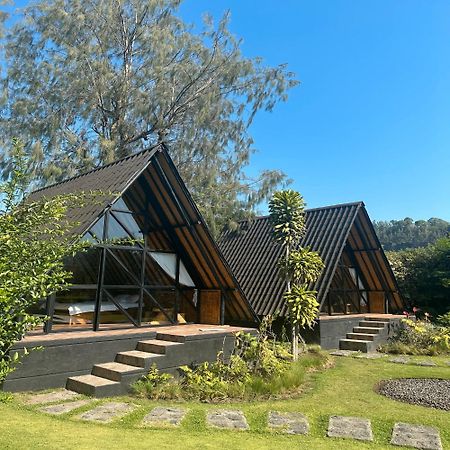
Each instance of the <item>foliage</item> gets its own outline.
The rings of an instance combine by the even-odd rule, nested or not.
[[[450,237],[439,239],[436,243],[423,248],[414,249],[397,252],[388,252],[387,255],[395,274],[401,290],[407,299],[411,307],[416,306],[428,311],[435,317],[440,314],[446,314],[450,309]]]
[[[305,214],[304,216],[305,203],[303,197],[296,191],[290,189],[275,192],[272,197],[269,203],[269,210],[270,216],[273,226],[273,233],[275,240],[283,245],[287,245],[291,246],[298,243],[305,233]]]
[[[299,325],[301,328],[308,327],[312,328],[312,327],[317,316],[319,305],[316,298],[316,291],[308,290],[307,285],[293,285],[290,292],[285,292],[283,297],[287,304],[290,312],[291,320],[295,325]]]
[[[182,21],[177,13],[181,0],[41,0],[29,4],[7,30],[4,41],[6,70],[3,78],[4,106],[0,123],[1,135],[7,137],[19,131],[33,157],[33,170],[40,182],[53,182],[103,163],[107,163],[157,143],[167,143],[177,166],[210,225],[219,228],[227,218],[245,215],[270,194],[285,177],[279,170],[265,170],[255,179],[248,178],[244,170],[254,150],[249,128],[258,111],[272,111],[277,102],[286,100],[288,91],[298,83],[284,65],[273,67],[265,66],[261,58],[245,58],[241,52],[241,41],[231,34],[228,27],[230,17],[229,12],[216,24],[210,16],[205,16],[202,29],[197,32],[193,26]],[[9,161],[6,157],[3,162],[4,174],[8,173]]]
[[[427,220],[420,220],[414,221],[410,218],[406,218],[402,220],[380,221],[374,221],[374,226],[378,236],[385,250],[390,251],[396,251],[421,247],[425,247],[429,244],[433,244],[437,239],[447,236],[450,231],[450,223],[444,220],[436,218],[431,218]]]
[[[399,353],[425,355],[431,355],[446,354],[450,353],[450,328],[438,326],[428,321],[414,321],[410,319],[403,319],[397,328],[394,335],[389,339],[388,343],[381,347],[381,351],[389,353]]]
[[[289,319],[292,326],[292,352],[294,361],[297,357],[298,353],[297,345],[299,336],[298,327],[311,327],[319,312],[319,305],[316,299],[316,292],[309,289],[309,286],[317,280],[322,272],[324,265],[318,253],[311,251],[309,247],[304,248],[300,246],[300,241],[305,233],[305,203],[303,197],[297,192],[292,190],[276,191],[269,203],[270,216],[273,227],[273,235],[275,240],[283,246],[283,253],[278,263],[280,275],[286,283],[286,290],[284,297],[289,313]]]
[[[437,323],[441,326],[450,328],[450,310],[448,313],[441,315],[437,317]]]
[[[40,300],[66,287],[71,274],[64,269],[63,259],[67,256],[72,255],[83,248],[85,244],[74,242],[74,236],[70,233],[76,225],[67,221],[66,212],[71,207],[79,206],[83,200],[82,196],[60,196],[35,202],[23,201],[27,178],[25,170],[27,162],[21,143],[15,139],[11,153],[15,163],[10,177],[2,186],[4,210],[0,212],[0,383],[11,372],[24,354],[15,353],[9,354],[13,344],[21,339],[30,330],[43,323],[44,319],[42,310],[40,317],[31,313],[31,308],[38,304]]]
[[[222,352],[219,353],[215,362],[204,362],[194,367],[184,366],[180,367],[183,376],[180,380],[176,380],[169,376],[162,376],[154,367],[145,378],[135,383],[134,390],[138,395],[151,398],[194,399],[204,402],[222,402],[231,399],[252,399],[264,396],[279,395],[299,387],[308,369],[321,367],[327,362],[327,356],[323,353],[314,349],[302,356],[301,360],[296,363],[290,362],[291,356],[285,345],[274,340],[274,336],[270,329],[272,319],[268,318],[263,323],[258,336],[240,332],[236,334],[234,350],[227,361]]]

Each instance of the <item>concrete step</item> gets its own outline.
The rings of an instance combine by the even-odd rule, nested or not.
[[[178,348],[184,344],[180,342],[167,341],[158,339],[151,339],[153,340],[139,341],[137,345],[137,350],[145,352],[156,353],[154,354],[165,355],[169,349]]]
[[[160,333],[162,332],[158,332],[156,338],[157,336],[157,340],[174,342],[177,343],[182,343],[186,342],[186,337],[182,335],[173,334],[166,332]]]
[[[379,334],[382,330],[383,332],[384,328],[366,327],[365,327],[358,326],[353,328],[353,332],[355,333],[366,334]]]
[[[357,340],[370,341],[374,341],[374,340],[377,336],[377,334],[356,333],[354,333],[354,332],[352,333],[347,333],[346,338],[349,339]]]
[[[377,321],[373,320],[364,320],[360,322],[359,321],[359,326],[362,327],[369,327],[380,328],[384,328],[386,324],[386,322]]]
[[[83,394],[98,397],[106,397],[122,394],[122,388],[121,383],[90,374],[88,375],[76,376],[68,378],[66,385],[67,389]]]
[[[114,381],[121,382],[125,378],[129,379],[131,376],[136,375],[136,379],[145,374],[145,370],[143,368],[117,362],[110,362],[108,363],[97,364],[93,366],[92,374],[96,376],[105,378]]]
[[[347,350],[360,351],[366,353],[373,351],[375,351],[376,347],[374,342],[369,341],[365,340],[347,339],[341,339],[339,342],[339,349],[343,350]]]
[[[390,321],[389,319],[381,318],[369,317],[365,317],[364,320],[367,321],[371,321],[382,322],[389,325]]]
[[[116,362],[128,365],[133,366],[149,369],[152,364],[157,362],[159,359],[164,358],[164,355],[136,350],[131,351],[121,352],[116,355]]]

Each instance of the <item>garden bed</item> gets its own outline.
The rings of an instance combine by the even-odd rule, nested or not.
[[[379,394],[386,396],[392,399],[412,404],[440,409],[450,411],[450,380],[429,378],[405,378],[401,379],[383,380],[377,386],[377,390]]]

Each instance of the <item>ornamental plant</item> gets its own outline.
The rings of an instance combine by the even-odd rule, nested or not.
[[[12,165],[9,177],[1,186],[0,227],[0,385],[24,355],[11,351],[12,345],[23,338],[27,332],[43,324],[45,320],[45,310],[39,315],[32,314],[31,309],[48,296],[62,290],[68,286],[71,275],[64,267],[64,258],[74,255],[88,244],[82,243],[71,232],[76,224],[67,222],[66,215],[69,208],[81,206],[88,196],[82,195],[68,195],[32,202],[26,200],[26,195],[29,184],[27,170],[29,163],[21,142],[14,139],[11,149]]]
[[[273,238],[282,246],[283,252],[278,264],[280,275],[286,283],[286,289],[284,296],[289,315],[288,315],[292,328],[291,348],[294,361],[298,359],[298,342],[299,338],[304,342],[299,332],[299,328],[312,327],[319,311],[319,305],[316,298],[317,292],[308,288],[319,278],[323,270],[324,264],[318,253],[313,251],[308,247],[301,247],[300,242],[306,231],[305,218],[305,203],[301,194],[293,190],[276,191],[269,203],[270,216],[273,227]]]

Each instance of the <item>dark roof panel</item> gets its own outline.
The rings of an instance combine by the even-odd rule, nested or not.
[[[282,249],[272,238],[272,227],[269,216],[264,216],[252,220],[240,222],[237,230],[225,232],[220,238],[219,243],[223,253],[248,299],[258,315],[272,314],[276,312],[282,314],[286,312],[282,297],[285,287],[279,276],[277,265]],[[306,210],[306,224],[307,232],[301,242],[301,246],[308,246],[313,250],[319,252],[325,264],[325,269],[313,288],[318,292],[318,300],[321,304],[326,296],[338,262],[343,250],[351,228],[359,210],[365,206],[362,202],[350,203]]]

